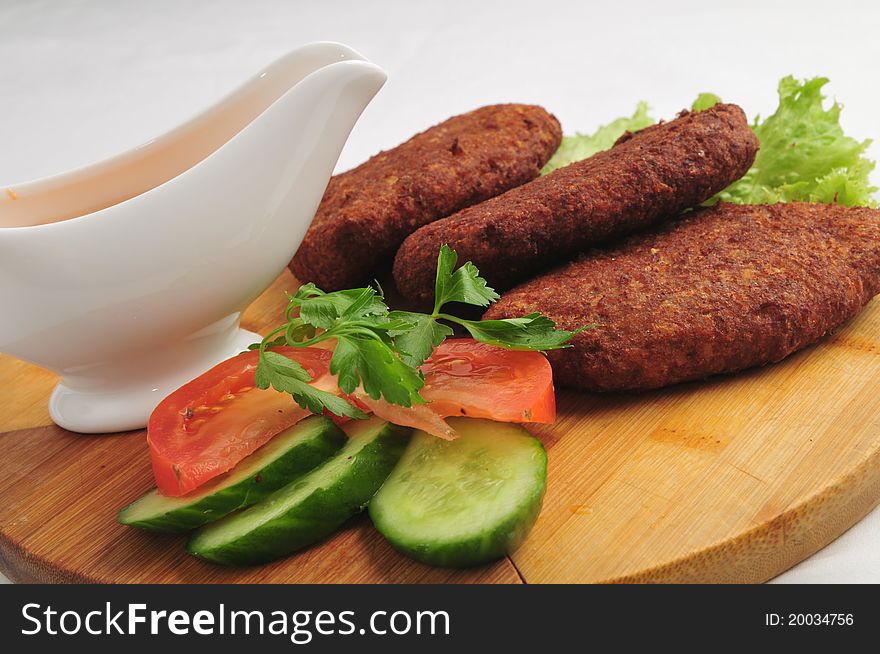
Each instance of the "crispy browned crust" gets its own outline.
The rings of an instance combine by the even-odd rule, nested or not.
[[[445,242],[458,252],[460,261],[472,260],[494,287],[504,289],[545,267],[565,261],[569,255],[612,237],[640,229],[659,219],[672,216],[707,199],[743,175],[752,164],[759,145],[738,105],[720,104],[700,113],[686,113],[668,123],[663,123],[622,138],[612,149],[560,169],[546,176],[422,228],[409,236],[398,251],[394,264],[394,279],[403,296],[421,302],[431,297],[438,249]]]
[[[775,205],[724,205],[690,214],[655,233],[635,236],[611,251],[587,254],[579,260],[511,290],[485,314],[487,318],[513,317],[540,310],[568,330],[597,321],[603,325],[575,336],[572,349],[549,353],[556,380],[566,386],[593,391],[649,389],[774,362],[815,341],[855,315],[880,289],[880,210],[795,203]]]
[[[541,107],[521,104],[488,106],[454,117],[419,134],[392,150],[381,152],[356,168],[332,178],[312,223],[289,267],[302,282],[312,281],[325,290],[336,290],[368,283],[379,268],[386,267],[404,238],[421,226],[496,195],[533,179],[560,144],[561,130],[557,119]]]

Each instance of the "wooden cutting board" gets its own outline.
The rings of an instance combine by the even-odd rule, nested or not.
[[[184,554],[182,537],[145,534],[116,524],[115,511],[152,486],[144,432],[104,436],[75,435],[52,425],[45,404],[56,379],[50,373],[0,355],[0,567],[12,580],[38,582],[608,582],[760,582],[775,576],[839,536],[880,501],[880,299],[834,335],[779,364],[741,374],[634,396],[560,393],[557,424],[534,428],[549,452],[549,482],[543,512],[527,542],[511,557],[481,568],[462,571],[428,568],[393,552],[364,516],[321,545],[266,567],[231,569],[206,564]],[[281,290],[296,288],[296,282],[287,272],[246,312],[244,326],[260,331],[276,321],[285,302]]]

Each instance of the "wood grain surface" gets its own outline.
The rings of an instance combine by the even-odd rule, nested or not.
[[[183,537],[146,534],[115,523],[115,511],[152,486],[144,432],[97,436],[74,435],[51,424],[45,405],[55,381],[54,375],[0,354],[0,446],[0,567],[12,580],[36,582],[466,582],[495,583],[598,582],[759,582],[773,577],[839,536],[880,501],[880,302],[874,301],[861,315],[824,341],[776,365],[740,374],[638,395],[559,394],[558,423],[534,428],[549,452],[549,482],[542,515],[526,543],[510,558],[485,567],[461,571],[430,568],[408,560],[391,549],[363,516],[321,545],[271,565],[235,570],[206,564],[183,553]],[[285,301],[281,289],[294,289],[297,283],[287,272],[245,313],[244,326],[260,331],[275,322]]]

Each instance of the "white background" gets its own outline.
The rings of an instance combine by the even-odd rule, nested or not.
[[[542,104],[558,116],[566,132],[585,131],[632,110],[639,99],[649,100],[656,117],[668,117],[689,104],[700,91],[711,91],[742,106],[750,116],[773,112],[777,79],[787,74],[831,77],[827,92],[845,102],[843,121],[848,132],[860,138],[880,137],[880,3],[866,1],[720,2],[669,0],[661,2],[460,1],[420,2],[173,1],[169,0],[33,2],[0,0],[0,184],[20,182],[86,164],[136,145],[178,124],[293,47],[314,40],[340,40],[387,69],[390,79],[356,126],[338,165],[343,170],[449,116],[488,103],[516,101]],[[876,511],[833,544],[777,580],[791,582],[880,582],[880,511]]]

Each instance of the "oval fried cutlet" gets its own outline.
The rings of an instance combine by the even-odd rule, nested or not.
[[[538,105],[506,104],[484,107],[449,119],[417,135],[395,148],[378,154],[356,168],[332,178],[310,227],[289,267],[302,282],[311,281],[328,291],[363,285],[371,281],[377,271],[388,268],[397,248],[407,235],[424,225],[534,179],[561,142],[561,129],[556,118]]]
[[[574,254],[609,238],[638,230],[703,202],[745,174],[753,162],[759,145],[741,109],[736,105],[720,104],[699,113],[686,113],[669,123],[662,123],[621,138],[613,148],[561,169],[492,199],[419,229],[405,240],[394,260],[394,278],[399,291],[410,300],[424,302],[432,297],[437,253],[444,242],[457,251],[460,261],[472,261],[494,288],[504,289],[550,265],[558,264]]]
[[[880,210],[801,203],[769,205],[721,205],[689,214],[654,233],[632,237],[613,250],[586,254],[579,260],[508,291],[486,314],[485,318],[513,317],[539,310],[568,330],[597,321],[603,325],[575,336],[572,348],[549,353],[556,381],[565,386],[592,391],[650,389],[775,362],[819,339],[856,314],[880,289]]]

